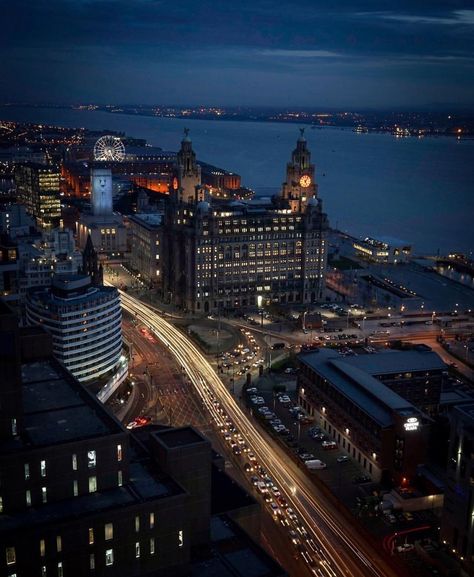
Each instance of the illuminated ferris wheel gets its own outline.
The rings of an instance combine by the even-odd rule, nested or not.
[[[94,146],[93,154],[96,161],[122,161],[125,157],[125,147],[119,137],[109,135],[105,135],[98,139]]]

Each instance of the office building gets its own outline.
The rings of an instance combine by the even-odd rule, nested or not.
[[[61,218],[60,191],[60,173],[58,168],[54,166],[32,163],[19,164],[15,168],[15,180],[18,201],[26,207],[28,213],[34,217],[38,226],[42,228],[53,228],[59,226]]]
[[[187,132],[182,142],[172,180],[172,191],[165,210],[163,291],[164,298],[185,309],[202,313],[242,307],[256,306],[258,302],[309,303],[323,298],[326,263],[326,240],[327,219],[317,195],[315,172],[305,138],[301,135],[287,167],[287,177],[280,194],[273,199],[258,199],[250,201],[219,200],[211,196],[201,182],[201,169],[197,162],[190,138]]]
[[[372,355],[342,356],[336,350],[322,349],[317,351],[299,354],[298,392],[299,402],[317,420],[317,424],[333,439],[375,479],[398,484],[405,484],[415,477],[417,466],[425,462],[431,417],[422,409],[439,404],[439,375],[447,368],[437,354],[427,351],[394,351],[380,352]],[[422,373],[428,384],[416,378],[417,373]],[[433,372],[432,381],[428,375]]]
[[[126,375],[126,361],[122,354],[122,331],[121,326],[122,314],[118,292],[114,287],[93,286],[89,275],[56,275],[53,279],[51,287],[32,289],[28,292],[26,303],[26,320],[31,325],[42,326],[52,335],[54,356],[82,383],[88,383],[112,377],[116,374]]]
[[[129,217],[129,229],[131,241],[130,256],[130,265],[132,269],[140,275],[140,279],[150,286],[160,288],[162,279],[162,269],[163,213],[142,213]]]
[[[270,577],[284,577],[281,569],[233,523],[225,511],[215,515],[212,494],[220,492],[215,485],[215,467],[210,443],[190,427],[175,430],[150,427],[130,433],[53,358],[50,336],[41,328],[19,329],[17,320],[5,303],[0,301],[0,371],[3,377],[0,392],[0,532],[1,574],[6,576],[77,577],[91,576],[130,577],[206,576],[211,566],[220,575],[244,576],[249,574]],[[239,490],[234,484],[232,494]]]
[[[440,538],[464,562],[467,574],[474,574],[474,500],[473,496],[474,488],[474,403],[470,402],[454,407],[450,414],[450,421],[451,425],[446,484],[442,517]]]
[[[19,272],[20,268],[18,256],[18,250],[17,243],[11,240],[9,236],[5,234],[0,234],[0,296],[7,301],[13,301],[18,299],[19,287]]]

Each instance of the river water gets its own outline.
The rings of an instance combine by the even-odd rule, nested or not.
[[[307,128],[306,134],[313,161],[316,165],[319,192],[332,225],[357,236],[389,236],[411,243],[417,253],[429,253],[457,251],[472,254],[474,247],[474,140],[458,140],[446,137],[412,138],[396,138],[388,134],[357,134],[348,129],[325,128],[313,129]],[[189,127],[193,145],[199,159],[242,175],[242,184],[256,190],[258,195],[276,193],[284,179],[286,165],[299,134],[297,125],[276,123],[186,120],[114,114],[97,111],[16,107],[0,108],[0,119],[78,127],[124,131],[129,136],[145,138],[149,143],[167,150],[178,150],[184,127]]]

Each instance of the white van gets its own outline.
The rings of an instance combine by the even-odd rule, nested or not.
[[[322,462],[321,460],[315,459],[314,460],[310,460],[305,462],[306,467],[311,470],[321,469],[325,469],[327,467],[326,463]]]

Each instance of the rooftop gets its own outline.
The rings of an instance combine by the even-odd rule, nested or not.
[[[419,413],[413,405],[391,390],[385,385],[371,375],[351,363],[352,359],[360,357],[341,358],[337,351],[326,349],[321,349],[312,353],[306,353],[299,356],[299,361],[308,366],[332,384],[343,395],[348,398],[382,427],[389,427],[393,422],[393,412],[402,412],[406,414]]]
[[[345,358],[345,362],[366,372],[372,375],[379,375],[396,373],[413,372],[435,370],[447,370],[447,366],[442,360],[437,353],[425,350],[410,350],[404,351],[389,350],[376,353],[378,354],[351,356]]]
[[[201,436],[196,430],[191,427],[181,427],[183,428],[171,429],[156,432],[155,434],[162,442],[165,445],[169,448],[173,448],[195,444],[199,444],[208,443],[207,439]]]
[[[44,446],[121,432],[123,427],[105,412],[98,411],[96,402],[59,364],[49,360],[22,364],[23,397],[24,411],[24,424],[28,443],[34,446]]]

